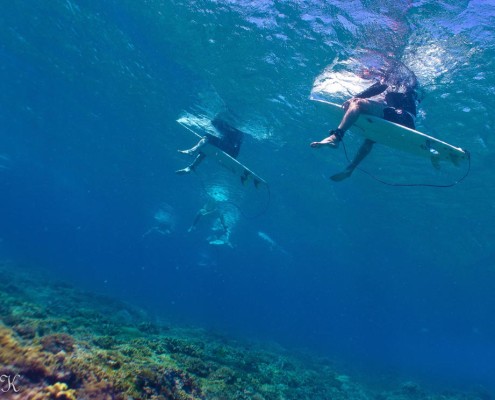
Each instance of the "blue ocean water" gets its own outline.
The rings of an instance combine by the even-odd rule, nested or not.
[[[394,375],[398,379],[421,379],[432,386],[495,389],[495,301],[494,154],[495,34],[495,3],[491,0],[433,1],[425,0],[291,1],[55,0],[50,2],[26,1],[0,4],[0,187],[0,257],[23,264],[41,266],[54,275],[89,289],[122,298],[179,321],[249,338],[272,341],[337,359],[375,380]],[[468,178],[452,188],[386,186],[357,171],[350,180],[337,184],[327,178],[347,164],[343,151],[314,151],[308,143],[324,136],[336,123],[307,99],[315,81],[350,59],[375,68],[385,57],[398,59],[415,72],[422,88],[418,129],[469,150],[472,161]],[[239,159],[268,181],[270,191],[243,187],[233,176],[210,159],[194,174],[180,177],[173,172],[190,161],[176,150],[194,145],[194,138],[175,122],[184,112],[211,117],[226,110],[233,115],[237,126],[247,133]],[[390,182],[442,184],[456,181],[466,170],[447,166],[439,173],[424,161],[378,147],[362,166],[373,175]],[[215,196],[230,233],[226,245],[214,245],[219,233],[217,214],[204,216],[193,231],[188,232],[197,212]],[[358,147],[358,135],[346,139],[349,150]]]

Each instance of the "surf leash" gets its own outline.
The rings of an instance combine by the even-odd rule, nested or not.
[[[469,175],[471,167],[471,157],[469,151],[462,149],[466,154],[468,162],[468,166],[466,171],[462,177],[455,181],[451,183],[447,184],[440,184],[418,183],[405,183],[389,182],[381,179],[377,177],[373,174],[366,170],[359,167],[355,168],[361,172],[369,176],[376,181],[380,183],[388,186],[399,187],[424,187],[445,188],[449,188],[455,186],[460,183]],[[352,163],[348,155],[346,147],[343,139],[341,140],[346,158],[348,163]]]

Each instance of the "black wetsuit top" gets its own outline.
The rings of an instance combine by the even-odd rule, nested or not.
[[[238,156],[242,142],[244,134],[243,132],[233,127],[223,120],[218,118],[216,118],[211,122],[218,132],[218,136],[211,134],[205,134],[209,142],[234,158]]]
[[[384,93],[384,100],[387,106],[384,110],[384,119],[410,128],[415,130],[414,118],[416,115],[416,94],[413,88],[402,86],[396,86],[385,84],[387,83],[376,82],[375,84],[355,96],[358,98],[369,98]]]

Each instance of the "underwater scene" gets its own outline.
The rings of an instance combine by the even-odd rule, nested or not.
[[[0,2],[0,399],[204,400],[491,400],[495,393],[495,137],[495,0],[131,0],[28,0]]]

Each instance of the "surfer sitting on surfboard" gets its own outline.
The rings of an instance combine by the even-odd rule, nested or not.
[[[345,102],[342,106],[346,111],[337,129],[331,130],[329,136],[318,142],[313,142],[309,145],[314,148],[325,146],[337,148],[345,133],[356,121],[361,113],[377,116],[387,120],[415,130],[414,119],[416,115],[416,93],[417,81],[414,73],[401,63],[395,62],[390,70],[373,77],[377,80],[372,86]],[[375,142],[366,138],[351,163],[347,166],[345,170],[332,176],[331,180],[340,181],[350,177],[354,170],[370,152]]]
[[[233,127],[218,116],[212,121],[212,124],[215,128],[215,134],[211,133],[206,133],[204,137],[200,139],[198,143],[193,147],[187,150],[178,150],[180,153],[189,155],[196,156],[193,162],[185,168],[176,171],[177,174],[187,174],[194,170],[201,162],[204,159],[205,155],[200,149],[208,143],[215,146],[229,155],[234,158],[238,157],[244,134],[243,132]]]

